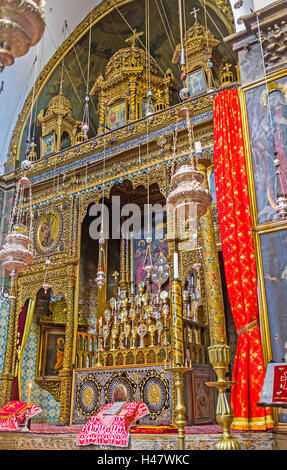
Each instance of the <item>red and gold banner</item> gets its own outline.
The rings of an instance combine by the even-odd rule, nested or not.
[[[248,188],[241,112],[238,92],[235,88],[220,92],[214,100],[214,168],[219,222],[223,256],[229,299],[238,336],[237,348],[233,372],[233,380],[237,383],[232,389],[231,402],[235,418],[231,428],[243,430],[266,430],[272,428],[271,410],[257,406],[263,385],[265,374],[265,369],[258,321],[259,317],[257,293],[257,280],[255,254]]]
[[[287,403],[287,366],[283,365],[285,366],[275,366],[274,369],[274,374],[273,395],[273,402],[277,403],[281,403],[283,404]]]
[[[23,403],[18,401],[11,401],[11,402],[3,407],[0,411],[0,419],[4,419],[13,417],[14,415],[18,415],[22,413],[30,407],[27,403]]]

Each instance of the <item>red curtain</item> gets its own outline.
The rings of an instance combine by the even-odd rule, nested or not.
[[[257,292],[256,264],[248,188],[242,124],[238,91],[234,88],[220,92],[214,99],[214,168],[220,232],[229,299],[238,336],[237,348],[233,372],[233,380],[237,383],[232,389],[231,400],[234,416],[232,428],[243,430],[266,430],[272,428],[271,410],[257,406],[261,393],[265,375],[265,371],[259,326],[259,318]]]
[[[16,349],[17,349],[21,346],[23,335],[24,330],[27,316],[29,301],[30,300],[27,300],[24,305],[19,316],[17,332],[17,340]],[[12,400],[19,400],[19,385],[18,376],[14,376],[12,395]],[[17,356],[16,363],[16,367],[18,367],[19,362]]]

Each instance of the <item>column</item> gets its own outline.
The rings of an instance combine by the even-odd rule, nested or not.
[[[59,423],[63,425],[68,425],[70,418],[70,410],[72,390],[72,373],[73,351],[74,333],[75,335],[74,326],[74,281],[73,276],[69,276],[68,284],[66,292],[67,314],[65,337],[65,348],[64,353],[63,366],[59,374],[61,379],[60,400],[60,410]]]
[[[203,266],[205,278],[205,287],[209,321],[210,339],[211,345],[222,344],[227,344],[224,307],[222,290],[220,269],[217,250],[211,206],[209,206],[205,215],[199,220],[199,228],[201,233],[202,245]],[[207,175],[207,165],[199,163],[197,168],[205,175],[205,181],[203,184],[208,188]]]
[[[203,267],[205,275],[205,285],[208,313],[210,338],[211,346],[208,348],[209,360],[217,376],[217,381],[213,382],[207,383],[208,386],[217,388],[218,393],[217,397],[216,416],[217,422],[222,426],[222,436],[216,444],[216,450],[240,450],[241,447],[238,441],[234,438],[230,432],[230,427],[233,420],[233,414],[226,391],[236,383],[226,380],[226,374],[228,370],[230,362],[230,348],[227,344],[227,342],[224,307],[219,263],[213,221],[211,205],[205,215],[200,219],[199,224],[201,233],[202,245]],[[209,163],[205,165],[203,161],[197,166],[205,177],[204,184],[208,188],[207,175],[207,167]]]
[[[167,239],[169,247],[169,256],[171,284],[170,297],[172,324],[172,332],[173,362],[171,365],[171,369],[173,373],[173,384],[175,395],[174,417],[173,419],[174,423],[178,428],[178,445],[180,450],[185,450],[185,436],[186,414],[186,410],[184,402],[184,374],[187,370],[184,366],[183,326],[182,309],[182,287],[179,279],[174,278],[174,253],[178,251],[178,243],[176,239],[176,231],[174,218],[171,209],[167,207],[167,223],[168,231],[166,239]]]

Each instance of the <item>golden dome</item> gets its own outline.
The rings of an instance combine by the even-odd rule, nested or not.
[[[60,94],[55,96],[49,101],[47,109],[45,114],[48,116],[52,114],[56,114],[65,115],[71,117],[72,117],[72,107],[70,102],[61,92]]]
[[[129,72],[134,68],[138,73],[138,69],[146,70],[148,63],[147,59],[148,55],[143,49],[136,47],[127,47],[119,50],[112,56],[107,65],[105,71],[105,76],[107,80],[117,75],[121,75],[125,73],[125,71]],[[160,71],[156,63],[152,57],[150,57],[150,72],[155,75],[160,75]]]

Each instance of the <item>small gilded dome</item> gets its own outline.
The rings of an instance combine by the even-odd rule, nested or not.
[[[147,61],[148,56],[146,52],[142,49],[137,47],[129,47],[127,48],[123,48],[119,50],[112,56],[107,65],[105,71],[105,78],[109,79],[115,75],[120,75],[126,71],[124,70],[129,70],[133,68],[141,68],[146,71],[148,60]],[[160,75],[160,71],[156,63],[152,57],[150,57],[150,72],[155,75]]]
[[[53,114],[68,115],[66,116],[72,117],[72,107],[70,102],[61,92],[60,94],[55,96],[49,101],[46,112],[46,116]]]

